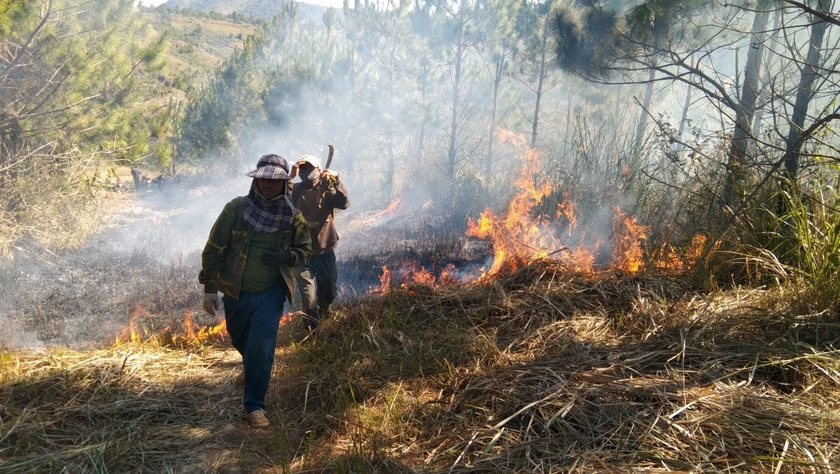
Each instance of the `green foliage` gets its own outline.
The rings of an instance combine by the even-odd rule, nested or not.
[[[45,17],[28,9],[28,3],[11,0],[0,8],[0,37],[8,52],[34,38],[18,57],[10,52],[0,58],[3,104],[13,104],[0,111],[0,133],[4,145],[0,179],[14,194],[41,187],[22,181],[38,165],[62,192],[77,193],[91,189],[95,172],[75,170],[92,159],[104,169],[141,161],[160,168],[198,162],[206,157],[226,156],[232,169],[234,158],[253,154],[250,147],[277,146],[284,153],[311,153],[332,142],[341,152],[335,166],[348,184],[376,184],[366,198],[391,200],[404,191],[445,184],[434,198],[441,198],[441,215],[474,216],[486,206],[495,207],[509,197],[512,173],[530,146],[539,156],[534,180],[549,181],[553,190],[540,212],[574,198],[583,213],[613,204],[638,216],[661,241],[680,242],[724,219],[710,210],[726,168],[730,124],[716,128],[706,111],[698,112],[696,95],[684,106],[705,121],[703,131],[682,132],[687,119],[668,129],[659,117],[659,146],[628,138],[644,116],[656,117],[666,105],[634,103],[639,91],[631,87],[607,89],[557,74],[556,63],[580,75],[604,81],[681,81],[706,93],[716,111],[729,110],[738,97],[723,96],[740,88],[722,82],[739,74],[717,57],[729,59],[727,47],[741,48],[728,32],[747,25],[751,14],[737,9],[722,25],[720,17],[708,16],[697,22],[703,3],[683,0],[655,0],[630,6],[611,2],[572,7],[562,2],[521,0],[396,2],[389,9],[367,1],[341,11],[321,9],[313,20],[300,3],[286,3],[271,21],[254,19],[248,11],[230,15],[167,7],[134,9],[130,0],[102,0],[97,9],[78,9],[63,0]],[[778,157],[780,139],[754,150],[755,162],[744,162],[745,199],[760,180],[757,175]],[[24,217],[26,196],[4,197],[2,223]],[[716,74],[690,68],[707,60]],[[832,104],[813,113],[825,117],[836,109]],[[836,141],[826,122],[824,143]],[[746,220],[763,217],[742,213]]]
[[[243,122],[255,107],[259,92],[255,87],[261,84],[251,59],[257,52],[262,41],[258,36],[248,37],[244,48],[226,60],[218,70],[215,77],[208,86],[197,93],[190,101],[184,111],[184,116],[180,126],[177,145],[186,158],[198,155],[204,155],[216,150],[224,150],[234,144],[230,126]]]
[[[779,217],[778,245],[774,250],[780,261],[790,267],[793,273],[808,288],[804,299],[815,309],[833,308],[840,300],[840,212],[837,211],[840,199],[836,186],[822,187],[811,197],[800,192],[787,192],[782,194],[781,198],[788,213]]]
[[[149,131],[143,114],[131,108],[136,83],[135,72],[140,68],[156,69],[161,66],[167,43],[164,37],[150,37],[144,33],[146,25],[137,19],[133,0],[99,0],[80,5],[68,1],[58,0],[37,9],[27,9],[15,3],[4,4],[0,19],[0,30],[0,101],[4,106],[0,118],[0,135],[4,139],[0,151],[0,184],[6,190],[0,203],[4,221],[11,221],[26,228],[38,219],[38,212],[30,208],[36,202],[47,206],[64,201],[51,195],[62,193],[74,194],[91,187],[91,178],[101,162],[136,159],[148,152]],[[41,181],[37,187],[30,186],[36,175]],[[39,199],[28,196],[29,192],[38,192]],[[39,212],[50,212],[43,206]]]
[[[556,59],[562,69],[587,79],[600,80],[609,76],[613,52],[619,49],[621,43],[616,27],[618,20],[616,13],[599,7],[593,7],[584,13],[569,5],[553,11],[551,21],[556,43]]]
[[[708,267],[717,281],[723,284],[786,286],[796,289],[796,299],[790,302],[799,311],[808,313],[835,312],[840,298],[840,215],[837,211],[840,200],[836,185],[837,179],[832,172],[822,173],[821,181],[762,195],[754,200],[762,203],[744,211],[743,218],[735,221],[716,248],[708,262]]]
[[[0,35],[6,35],[10,33],[12,28],[15,24],[17,22],[27,14],[27,10],[34,4],[25,0],[3,0],[0,4]]]
[[[164,4],[154,9],[163,15],[179,15],[188,17],[228,21],[248,23],[252,23],[256,24],[262,22],[258,18],[244,14],[240,12],[233,12],[229,14],[224,14],[211,10],[207,11],[190,8],[170,7]]]

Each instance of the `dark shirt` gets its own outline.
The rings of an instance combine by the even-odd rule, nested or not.
[[[312,242],[312,255],[319,255],[337,247],[339,238],[334,221],[335,209],[343,210],[348,208],[350,204],[346,188],[340,180],[336,179],[335,184],[331,185],[325,179],[321,179],[315,187],[310,187],[303,183],[296,183],[293,188],[292,199],[293,206],[303,214]]]

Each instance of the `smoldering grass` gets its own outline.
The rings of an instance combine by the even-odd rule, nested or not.
[[[197,281],[199,256],[196,252],[185,255],[175,255],[162,260],[147,250],[136,249],[125,255],[105,255],[83,251],[67,253],[56,265],[34,260],[34,252],[25,253],[18,263],[23,270],[15,270],[16,279],[0,282],[0,288],[4,288],[11,297],[2,315],[23,332],[38,338],[44,345],[62,345],[75,348],[94,348],[120,341],[132,340],[132,330],[136,340],[152,338],[167,339],[164,335],[183,336],[191,324],[195,328],[220,324],[220,318],[207,315],[201,308],[201,289]],[[0,336],[0,344],[12,337],[14,333]],[[14,347],[13,342],[6,342],[8,346]]]

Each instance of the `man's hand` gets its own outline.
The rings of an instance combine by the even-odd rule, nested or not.
[[[219,307],[219,298],[217,293],[205,293],[203,296],[203,307],[208,314],[215,316],[215,312]]]
[[[279,249],[276,251],[270,252],[266,252],[261,255],[260,260],[265,266],[273,266],[288,265],[294,262],[294,256],[291,252],[284,249]]]
[[[321,172],[321,178],[331,187],[335,187],[339,180],[339,174],[334,171],[328,169]]]

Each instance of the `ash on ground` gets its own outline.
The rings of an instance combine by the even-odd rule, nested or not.
[[[189,321],[200,326],[217,325],[224,316],[221,310],[216,317],[205,314],[201,306],[202,289],[197,278],[200,267],[200,253],[212,225],[225,203],[243,191],[240,185],[221,191],[217,185],[173,187],[125,196],[116,213],[107,219],[108,228],[90,238],[83,248],[68,251],[50,252],[32,243],[15,247],[11,259],[0,262],[0,291],[6,296],[0,306],[0,320],[6,330],[0,335],[0,348],[62,346],[81,349],[113,344],[118,339],[125,341],[132,330],[141,338],[161,333],[182,334]],[[387,214],[381,211],[349,210],[338,212],[336,222],[341,239],[336,252],[338,262],[340,298],[351,298],[379,288],[384,266],[394,271],[393,283],[400,283],[402,268],[420,269],[435,275],[447,268],[466,275],[485,265],[491,252],[487,242],[464,237],[465,226],[429,211],[428,206],[422,204]]]
[[[464,236],[467,228],[467,220],[439,213],[431,199],[415,200],[413,205],[402,203],[392,209],[357,213],[342,211],[337,214],[336,223],[341,238],[336,253],[339,271],[339,297],[355,297],[382,288],[381,278],[384,272],[389,272],[391,285],[414,281],[419,273],[424,273],[439,281],[442,274],[447,274],[449,282],[462,282],[475,278],[482,268],[489,268],[488,263],[492,263],[492,248],[490,242]]]
[[[89,348],[112,344],[119,338],[125,340],[130,330],[135,329],[139,337],[170,332],[174,334],[182,333],[189,318],[197,325],[216,325],[222,316],[212,317],[201,310],[201,291],[197,278],[200,262],[200,249],[226,197],[217,190],[195,187],[189,190],[175,187],[114,197],[120,201],[114,214],[103,218],[106,228],[90,238],[83,248],[50,252],[31,242],[22,243],[12,249],[11,258],[0,262],[0,291],[7,296],[0,305],[0,321],[6,329],[0,336],[0,346],[13,348],[55,346]]]

